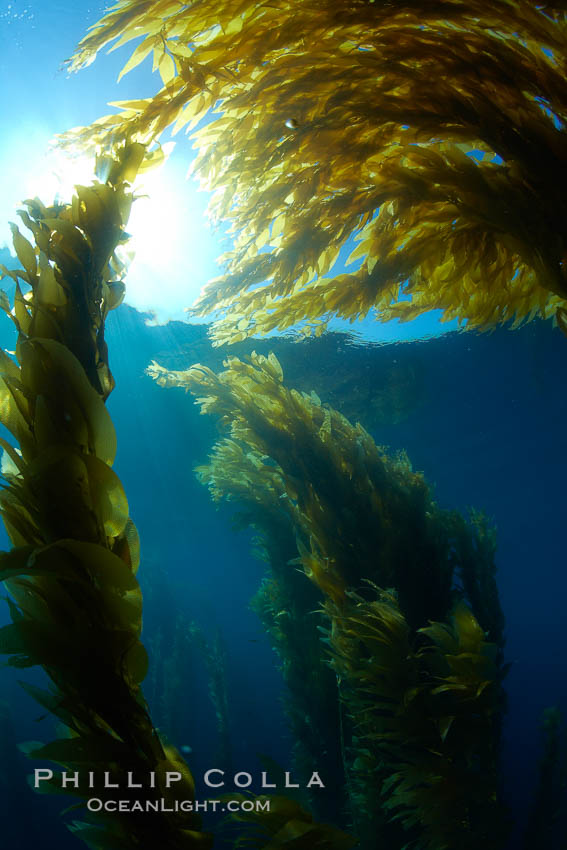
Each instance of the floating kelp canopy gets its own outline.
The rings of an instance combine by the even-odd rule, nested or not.
[[[69,64],[73,71],[93,61],[101,47],[142,38],[121,73],[131,70],[151,54],[164,86],[155,96],[116,104],[120,111],[67,134],[61,143],[84,150],[129,138],[156,141],[167,128],[193,127],[214,107],[219,116],[196,134],[196,172],[213,194],[210,213],[215,221],[228,220],[235,235],[234,248],[225,255],[226,274],[207,285],[195,309],[201,316],[222,307],[226,314],[213,328],[218,344],[298,324],[318,334],[333,314],[353,321],[375,309],[378,320],[409,319],[436,307],[470,327],[488,328],[505,321],[515,325],[537,315],[565,321],[567,235],[565,231],[567,186],[567,31],[564,3],[539,4],[528,0],[405,2],[278,0],[271,2],[184,3],[121,0],[87,34]],[[350,258],[361,260],[358,270],[337,274],[339,252],[354,236],[360,243]]]

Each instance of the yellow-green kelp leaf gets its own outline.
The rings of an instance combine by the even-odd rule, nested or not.
[[[421,648],[419,637],[409,628],[395,593],[373,586],[377,597],[369,600],[350,592],[348,605],[337,608],[327,602],[326,609],[333,623],[328,633],[333,667],[341,681],[341,695],[353,722],[357,741],[364,746],[364,755],[352,764],[353,777],[360,798],[365,799],[365,784],[374,783],[382,806],[393,821],[400,821],[406,829],[418,830],[419,846],[427,850],[478,847],[479,836],[494,850],[503,846],[505,826],[496,788],[497,755],[494,745],[502,703],[501,681],[503,674],[497,656],[497,646],[490,644],[468,606],[461,600],[448,622],[434,622],[419,631],[429,642]]]

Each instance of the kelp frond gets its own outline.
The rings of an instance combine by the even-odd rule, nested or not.
[[[502,696],[503,623],[494,580],[494,534],[481,515],[473,512],[470,523],[458,514],[438,509],[422,476],[413,471],[406,456],[389,457],[359,425],[354,426],[316,396],[287,388],[278,359],[253,354],[247,363],[233,356],[225,361],[226,370],[218,375],[201,365],[182,372],[169,372],[154,362],[147,371],[163,386],[183,386],[196,396],[203,412],[215,414],[228,436],[218,441],[207,465],[197,471],[215,499],[225,498],[238,505],[258,533],[272,568],[254,602],[280,656],[292,698],[307,717],[320,717],[322,694],[333,695],[318,672],[308,693],[297,685],[306,658],[322,661],[330,648],[341,703],[335,735],[340,739],[354,828],[364,847],[397,846],[413,841],[427,849],[474,847],[482,839],[490,848],[502,845],[501,807],[496,783]],[[298,556],[294,559],[318,590],[320,619],[306,618],[305,595],[290,564],[282,563],[281,553],[289,551],[294,537]],[[296,721],[292,727],[309,742],[314,736]],[[313,641],[315,630],[324,631],[324,641]]]
[[[329,633],[333,667],[340,679],[342,697],[351,717],[360,754],[353,762],[354,781],[361,804],[368,801],[368,776],[373,777],[377,808],[379,803],[410,832],[419,829],[419,847],[425,850],[447,850],[477,847],[480,840],[488,847],[501,847],[503,834],[500,806],[497,799],[497,754],[495,728],[501,708],[501,672],[497,660],[497,646],[488,643],[474,616],[463,602],[459,602],[447,623],[433,623],[413,634],[399,608],[395,593],[375,589],[377,598],[367,601],[351,593],[348,606],[338,609],[328,602],[325,607],[332,623]],[[427,637],[427,642],[420,646],[419,635]]]
[[[493,550],[487,541],[483,548],[480,538],[481,520],[471,526],[459,514],[439,510],[422,475],[413,470],[406,454],[390,455],[376,443],[360,424],[353,425],[335,409],[322,403],[316,393],[301,393],[284,385],[282,368],[273,353],[267,357],[253,353],[248,362],[229,356],[220,375],[200,364],[179,372],[168,371],[155,362],[146,370],[161,386],[181,386],[195,395],[203,413],[215,415],[228,435],[216,444],[209,464],[199,468],[199,476],[215,497],[244,501],[261,527],[267,511],[272,516],[287,516],[294,527],[301,567],[317,586],[337,602],[344,600],[346,587],[359,587],[363,579],[371,579],[381,586],[398,587],[406,615],[414,627],[426,626],[428,619],[442,619],[450,608],[455,570],[460,571],[485,627],[498,642],[502,632],[499,607],[484,613],[481,589],[491,590],[493,600]],[[483,563],[482,579],[476,570]]]
[[[103,813],[99,816],[82,810],[86,799],[95,796],[107,801],[113,792],[103,787],[103,770],[125,785],[128,771],[156,775],[155,795],[173,800],[165,779],[167,771],[180,773],[179,792],[191,799],[195,788],[190,772],[175,750],[163,746],[149,716],[140,686],[147,671],[147,655],[140,640],[142,597],[135,575],[139,562],[139,541],[121,482],[112,468],[116,450],[116,434],[104,402],[113,386],[104,339],[105,315],[120,303],[124,289],[114,251],[126,237],[125,228],[132,200],[130,184],[145,153],[141,144],[123,146],[118,159],[98,162],[107,172],[107,180],[78,188],[71,203],[46,207],[37,199],[28,202],[20,217],[33,235],[33,245],[13,226],[14,247],[22,269],[1,271],[15,282],[14,307],[4,292],[0,303],[18,330],[15,358],[0,350],[0,418],[16,445],[2,438],[0,443],[10,461],[1,466],[6,483],[0,494],[0,512],[14,548],[0,555],[0,580],[6,583],[12,623],[0,629],[0,652],[10,654],[9,663],[17,667],[42,665],[51,683],[48,691],[28,685],[26,689],[65,725],[67,737],[27,749],[30,755],[80,771],[80,785],[66,790],[80,798],[82,820],[69,826],[90,847],[130,850],[151,845],[175,850],[210,847],[210,837],[199,832],[200,818],[194,814]],[[97,774],[93,785],[85,768]],[[51,790],[61,789],[54,778]]]
[[[213,193],[211,216],[231,223],[236,245],[225,257],[227,273],[207,286],[196,307],[201,315],[223,307],[227,315],[214,326],[217,344],[302,323],[307,332],[320,333],[333,314],[353,321],[375,310],[378,320],[408,319],[434,308],[472,328],[486,329],[505,321],[515,326],[536,315],[566,323],[566,237],[567,32],[563,4],[476,0],[392,2],[280,0],[267,4],[233,1],[224,4],[122,0],[91,29],[69,64],[73,70],[90,63],[102,47],[141,38],[122,72],[129,71],[151,54],[164,86],[155,96],[116,104],[120,112],[67,134],[63,143],[87,148],[124,139],[154,140],[167,128],[193,127],[214,107],[220,115],[196,134],[196,173]],[[360,242],[351,255],[361,266],[338,275],[335,261],[352,240]]]

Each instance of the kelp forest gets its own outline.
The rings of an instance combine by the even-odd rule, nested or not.
[[[526,0],[318,0],[225,1],[119,0],[86,34],[65,66],[78,74],[105,50],[130,45],[122,76],[151,61],[161,83],[138,99],[110,103],[114,111],[56,138],[65,154],[92,156],[94,180],[67,199],[25,199],[11,234],[19,268],[1,268],[15,296],[3,292],[0,305],[17,332],[16,350],[0,352],[0,421],[4,428],[0,512],[12,545],[0,558],[11,623],[0,629],[0,650],[14,668],[42,667],[48,685],[23,687],[57,723],[52,740],[22,745],[26,756],[54,768],[42,791],[73,797],[63,819],[78,841],[95,850],[141,850],[226,847],[266,850],[508,850],[514,825],[502,773],[502,741],[507,705],[506,616],[497,575],[498,528],[481,503],[462,510],[441,507],[431,482],[405,451],[382,444],[372,425],[386,420],[392,430],[420,403],[420,371],[400,354],[364,391],[347,372],[337,347],[333,375],[319,369],[314,347],[332,338],[333,319],[409,322],[433,309],[473,338],[501,326],[511,338],[530,323],[567,332],[567,3]],[[230,652],[221,630],[212,639],[179,606],[130,516],[127,494],[114,468],[118,436],[106,403],[115,385],[104,325],[127,292],[127,266],[122,259],[137,179],[166,158],[165,138],[182,132],[189,137],[178,144],[209,198],[210,226],[228,226],[230,237],[220,276],[208,282],[188,316],[209,321],[207,362],[148,362],[143,380],[155,388],[181,388],[212,424],[216,435],[195,470],[182,456],[177,462],[250,538],[264,571],[251,602],[282,680],[283,709],[291,743],[287,766],[265,756],[261,763],[274,791],[231,795],[251,805],[217,821],[174,802],[198,800],[190,747],[180,742],[188,677],[193,701],[208,704],[219,734],[209,747],[214,765],[234,774],[228,679]],[[560,711],[550,704],[542,718],[540,763],[521,847],[552,849],[565,810]],[[102,772],[118,777],[122,799],[141,803],[122,812],[89,810],[88,798],[113,799]],[[168,606],[168,621],[143,633],[138,567],[150,611]],[[0,701],[0,753],[12,759],[10,707]],[[155,776],[152,788],[130,788],[130,774]],[[303,362],[299,372],[285,362],[286,339]],[[189,255],[177,281],[182,289],[193,273]],[[301,788],[288,792],[281,778],[290,769]],[[142,806],[157,796],[169,804],[150,814]],[[59,776],[74,770],[81,780],[63,788]],[[309,781],[315,770],[328,780],[323,788]]]

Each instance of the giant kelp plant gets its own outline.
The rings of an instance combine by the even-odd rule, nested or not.
[[[140,687],[147,670],[147,656],[141,641],[141,591],[135,576],[139,563],[139,542],[122,485],[112,468],[116,450],[116,435],[104,402],[114,387],[103,333],[108,312],[119,305],[124,293],[123,268],[115,254],[116,247],[128,238],[125,229],[133,197],[130,186],[138,171],[153,161],[142,144],[132,143],[118,149],[116,158],[99,157],[96,181],[90,186],[78,186],[71,203],[46,207],[37,199],[27,201],[19,216],[33,235],[34,245],[13,225],[14,250],[23,268],[1,272],[15,283],[14,307],[3,292],[0,303],[18,330],[15,358],[0,350],[0,422],[8,429],[16,445],[1,437],[5,485],[0,495],[0,513],[14,548],[0,555],[0,579],[7,588],[12,623],[0,629],[0,649],[18,669],[41,664],[50,682],[47,691],[28,684],[24,688],[63,723],[61,737],[44,745],[33,743],[25,748],[31,757],[58,763],[74,777],[64,785],[60,773],[52,775],[46,790],[76,795],[81,819],[70,822],[69,828],[93,850],[176,850],[211,847],[213,836],[200,830],[200,816],[191,809],[195,786],[189,769],[175,749],[163,742],[153,725]],[[283,847],[297,831],[316,837],[321,850],[337,850],[352,845],[353,839],[336,829],[314,823],[311,815],[280,803],[276,830],[270,813],[259,812],[256,821],[265,824],[270,847]],[[215,685],[219,713],[226,713],[220,682]],[[94,797],[103,808],[93,810],[85,804]],[[116,786],[127,809],[117,809]],[[170,787],[167,773],[176,774]]]
[[[116,792],[103,786],[103,771],[109,771],[121,785],[123,798],[157,796],[169,801],[181,794],[190,801],[195,787],[189,770],[174,749],[163,746],[152,724],[140,688],[148,663],[141,641],[141,594],[135,575],[139,561],[139,545],[123,488],[112,468],[117,438],[104,402],[113,386],[104,339],[106,313],[119,304],[124,292],[114,251],[126,237],[124,229],[132,201],[130,185],[144,157],[145,147],[135,144],[122,148],[118,160],[102,158],[98,164],[99,183],[78,187],[71,203],[46,208],[39,200],[28,201],[20,217],[33,235],[35,247],[13,226],[14,248],[23,269],[2,272],[16,282],[14,309],[4,292],[2,304],[18,330],[15,358],[0,352],[0,420],[14,438],[16,446],[3,439],[5,487],[0,495],[0,512],[14,548],[0,555],[0,578],[6,584],[13,623],[0,629],[0,648],[17,668],[40,664],[50,679],[49,691],[27,685],[27,690],[65,725],[68,736],[30,749],[29,754],[79,771],[79,785],[65,788],[83,801],[90,796],[106,801]],[[81,818],[69,827],[92,848],[208,848],[211,837],[200,831],[199,815],[176,811],[89,814],[81,805]],[[127,770],[146,780],[142,792],[125,789]],[[166,787],[166,771],[177,771],[183,778],[174,790]],[[149,790],[149,774],[155,773],[155,789]],[[51,790],[60,789],[61,783],[54,777]],[[95,772],[95,783],[89,784],[89,771]]]
[[[287,522],[296,538],[296,561],[318,589],[324,618],[296,631],[304,646],[293,642],[295,625],[308,616],[301,600],[301,589],[287,576],[278,556],[270,559],[272,570],[256,601],[280,655],[292,702],[298,693],[293,674],[303,669],[303,657],[316,658],[315,673],[325,657],[335,673],[341,707],[335,716],[335,739],[341,740],[352,824],[363,848],[402,848],[409,841],[426,850],[502,846],[504,830],[498,783],[498,756],[501,713],[503,709],[502,674],[503,625],[494,576],[494,536],[480,515],[474,513],[469,524],[459,514],[438,509],[422,476],[413,471],[405,455],[389,457],[360,425],[354,426],[317,397],[286,388],[277,358],[253,355],[248,364],[232,356],[219,376],[199,364],[184,372],[168,372],[154,362],[148,372],[163,386],[183,386],[197,396],[203,412],[215,414],[229,435],[216,445],[209,465],[198,472],[216,499],[223,497],[241,501],[269,556],[277,522],[288,540]],[[304,687],[299,708],[316,717],[321,708],[317,674],[313,689]],[[311,637],[325,624],[326,646]]]
[[[300,323],[318,334],[333,314],[353,320],[375,310],[378,319],[408,319],[436,307],[470,327],[485,328],[509,321],[515,325],[536,315],[566,321],[567,85],[567,29],[564,0],[541,3],[530,0],[317,0],[198,2],[120,0],[87,34],[69,63],[73,71],[93,61],[101,47],[140,39],[121,73],[130,71],[151,54],[164,86],[152,97],[114,104],[121,111],[68,134],[65,143],[86,148],[128,138],[155,141],[166,128],[193,127],[214,107],[219,116],[196,134],[196,173],[213,193],[212,218],[232,222],[235,245],[225,256],[227,273],[207,286],[196,308],[201,315],[222,307],[227,315],[214,326],[217,343]],[[351,273],[336,273],[336,257],[354,236],[360,243],[350,257],[362,261]]]

